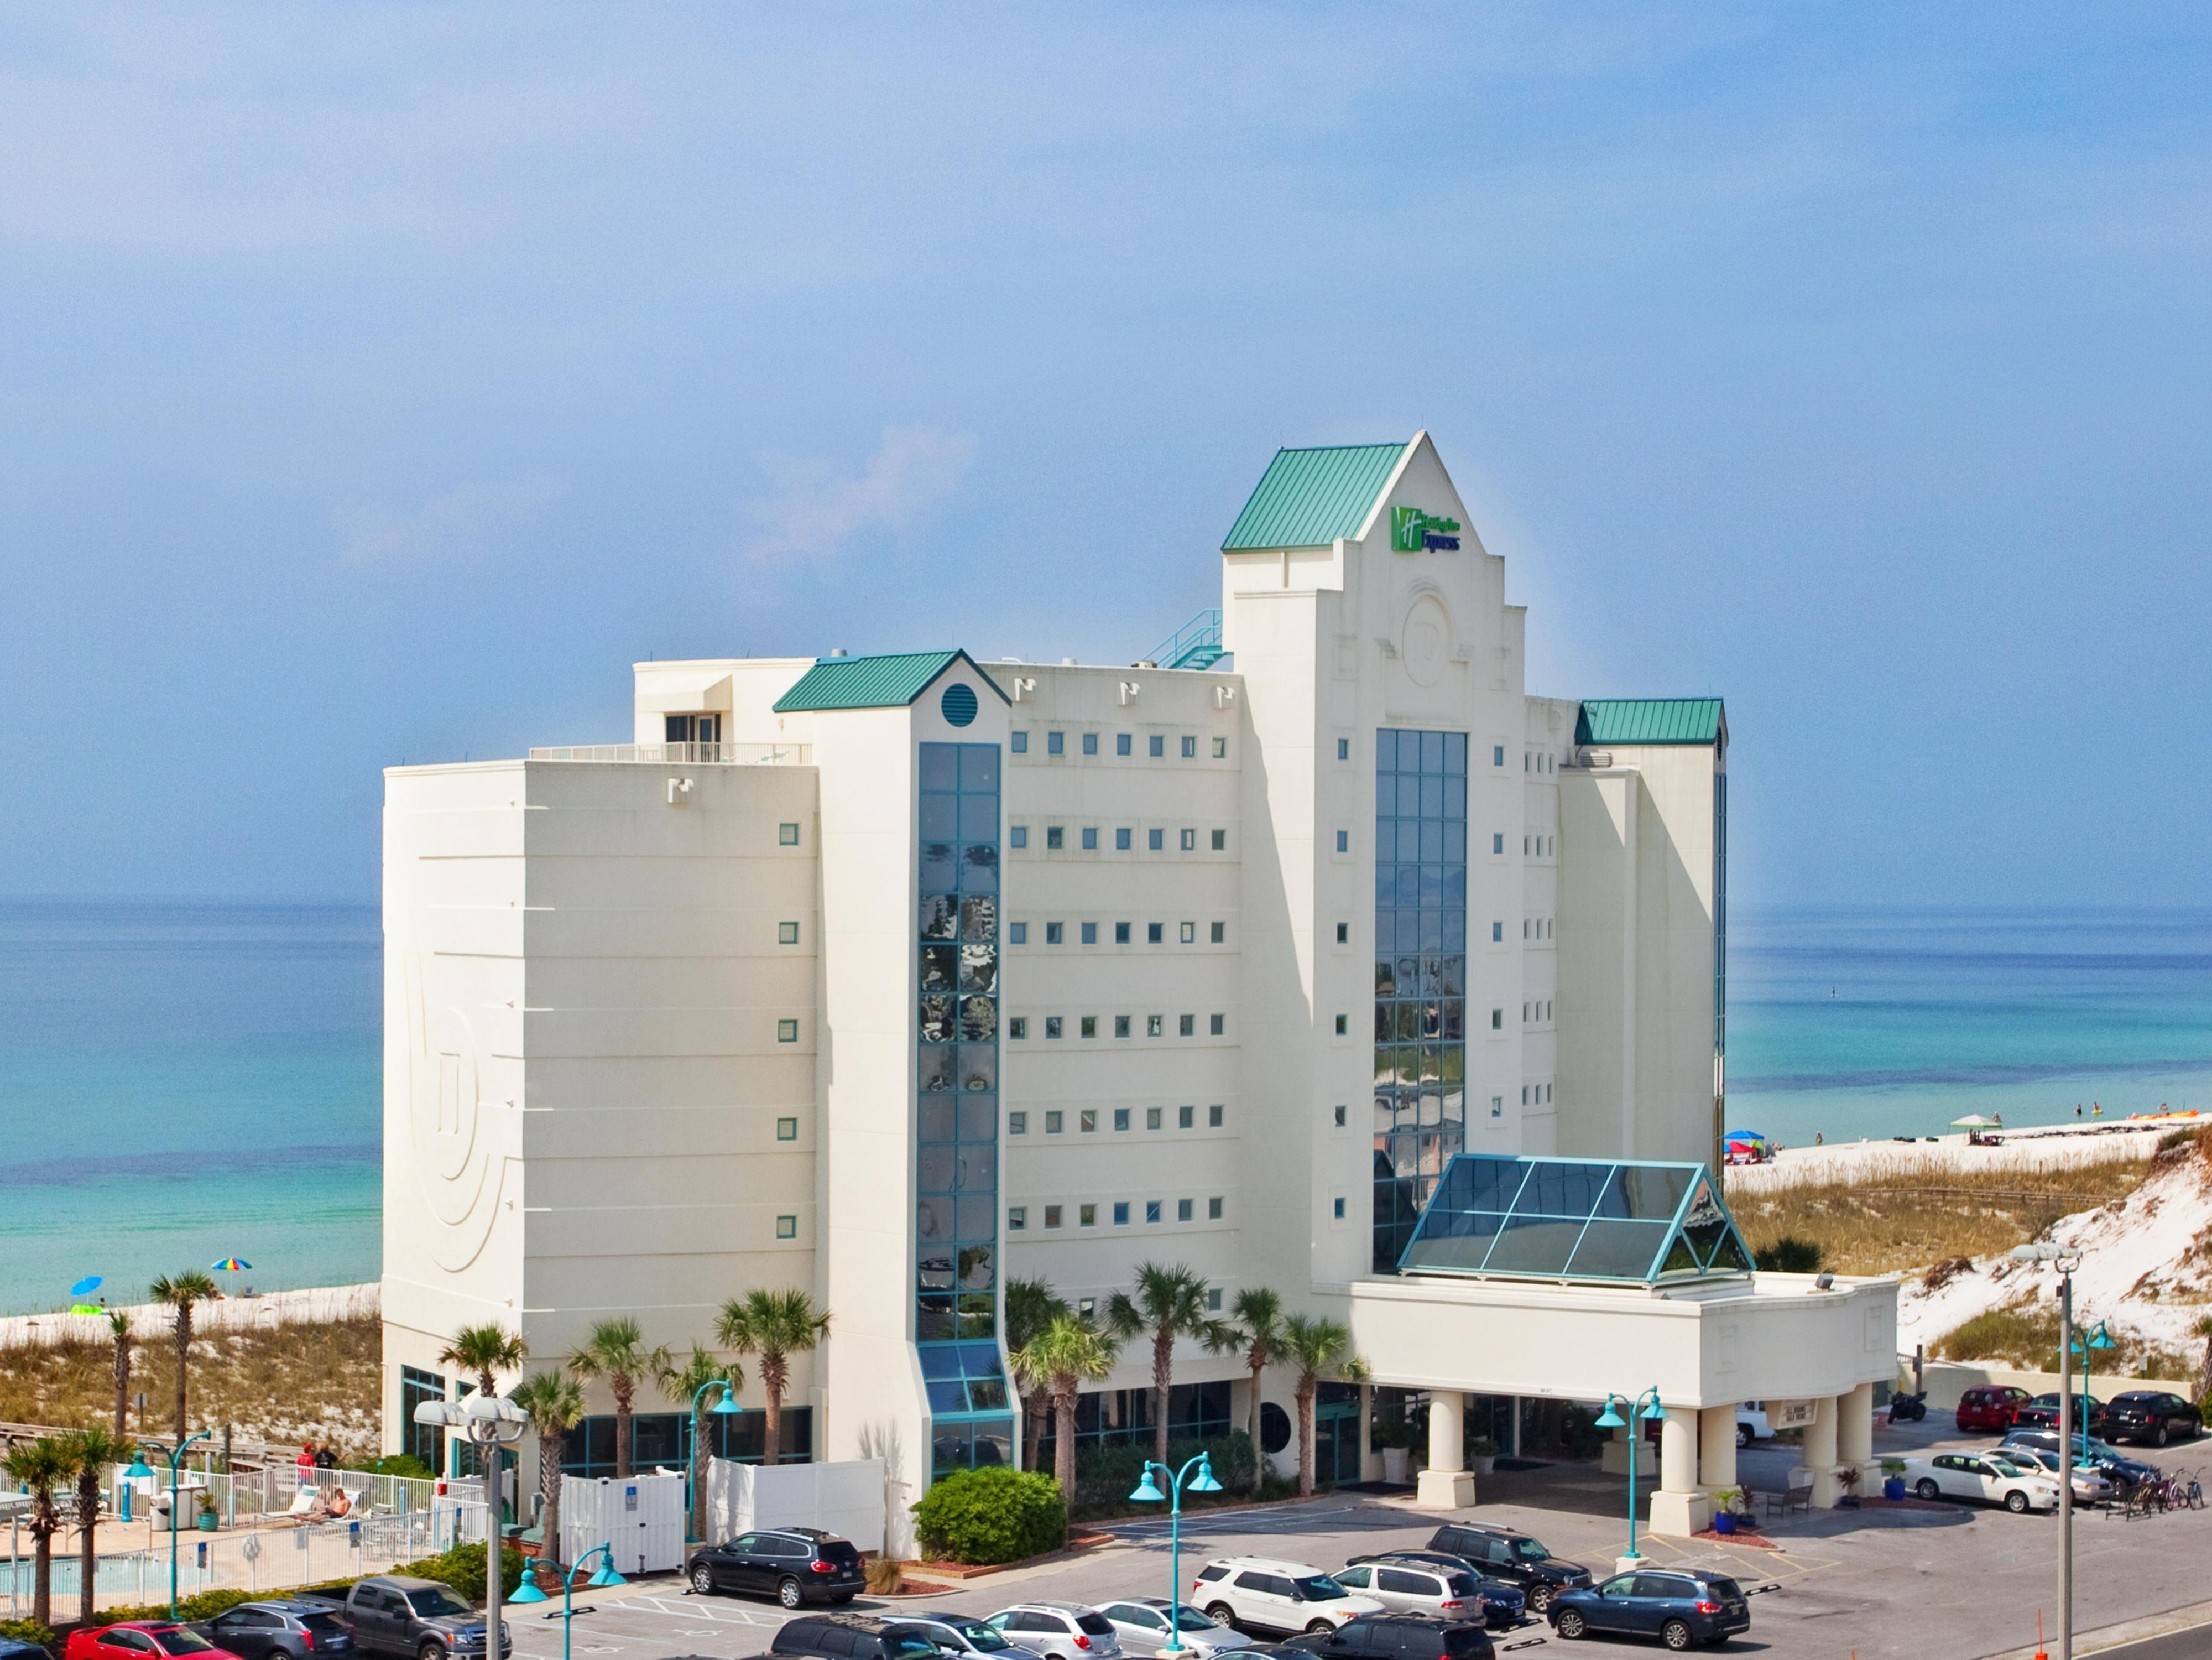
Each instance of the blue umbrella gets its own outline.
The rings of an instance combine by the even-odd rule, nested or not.
[[[98,1289],[104,1282],[103,1276],[91,1275],[82,1279],[70,1287],[70,1295],[74,1298],[87,1296]]]

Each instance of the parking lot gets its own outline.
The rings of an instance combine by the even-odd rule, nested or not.
[[[2048,1625],[2055,1608],[2056,1522],[1964,1505],[1818,1512],[1764,1523],[1777,1549],[1638,1537],[1650,1558],[1718,1566],[1753,1589],[1753,1630],[1728,1651],[1815,1660],[1898,1655],[1921,1660],[1967,1660],[2035,1649],[2039,1609]],[[2075,1519],[2077,1633],[2120,1626],[2212,1600],[2212,1510],[2124,1521],[2087,1511]],[[1191,1517],[1182,1527],[1184,1590],[1195,1567],[1214,1554],[1260,1554],[1334,1568],[1354,1554],[1425,1543],[1438,1519],[1387,1498],[1341,1493],[1310,1503]],[[688,1596],[674,1578],[578,1596],[598,1610],[575,1622],[575,1653],[639,1660],[692,1655],[726,1659],[763,1653],[784,1615],[766,1602]],[[1058,1562],[988,1576],[946,1595],[921,1600],[861,1598],[854,1607],[889,1613],[940,1607],[986,1614],[1014,1601],[1046,1596],[1086,1602],[1168,1593],[1170,1566],[1164,1521],[1115,1526],[1113,1542]],[[1583,1465],[1500,1475],[1484,1485],[1484,1503],[1462,1516],[1523,1529],[1602,1577],[1626,1543],[1625,1482]],[[1996,1437],[1958,1437],[1945,1414],[1924,1425],[1877,1428],[1877,1454],[1992,1446]],[[518,1653],[538,1660],[559,1655],[560,1621],[510,1614]],[[1753,1449],[1741,1466],[1753,1485],[1776,1486],[1794,1455],[1786,1449]],[[2212,1438],[2156,1456],[2168,1469],[2203,1468],[2212,1482]],[[1497,1636],[1501,1652],[1525,1643],[1565,1648],[1540,1621]]]

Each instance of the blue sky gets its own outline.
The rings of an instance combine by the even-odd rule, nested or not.
[[[2208,700],[2212,23],[2187,7],[1698,6],[921,8],[675,6],[12,7],[0,21],[0,891],[21,893],[374,897],[381,766],[620,736],[633,658],[964,643],[975,654],[1127,661],[1215,596],[1218,541],[1275,446],[1434,435],[1530,621],[1531,690],[1568,696],[1724,692],[1735,735],[1735,892],[1751,903],[2067,903],[2212,902],[2203,851],[2212,783],[2188,756]]]

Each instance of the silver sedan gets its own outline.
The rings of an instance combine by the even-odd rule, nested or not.
[[[1157,1657],[1169,1645],[1169,1605],[1165,1599],[1147,1598],[1100,1604],[1099,1612],[1113,1625],[1124,1650],[1134,1654]],[[1206,1660],[1226,1651],[1252,1646],[1254,1639],[1232,1628],[1218,1624],[1201,1611],[1188,1605],[1177,1605],[1175,1609],[1179,1646],[1194,1660]]]

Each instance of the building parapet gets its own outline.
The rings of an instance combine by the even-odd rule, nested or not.
[[[812,745],[753,743],[632,743],[530,748],[527,758],[532,762],[630,763],[656,764],[812,765]]]

